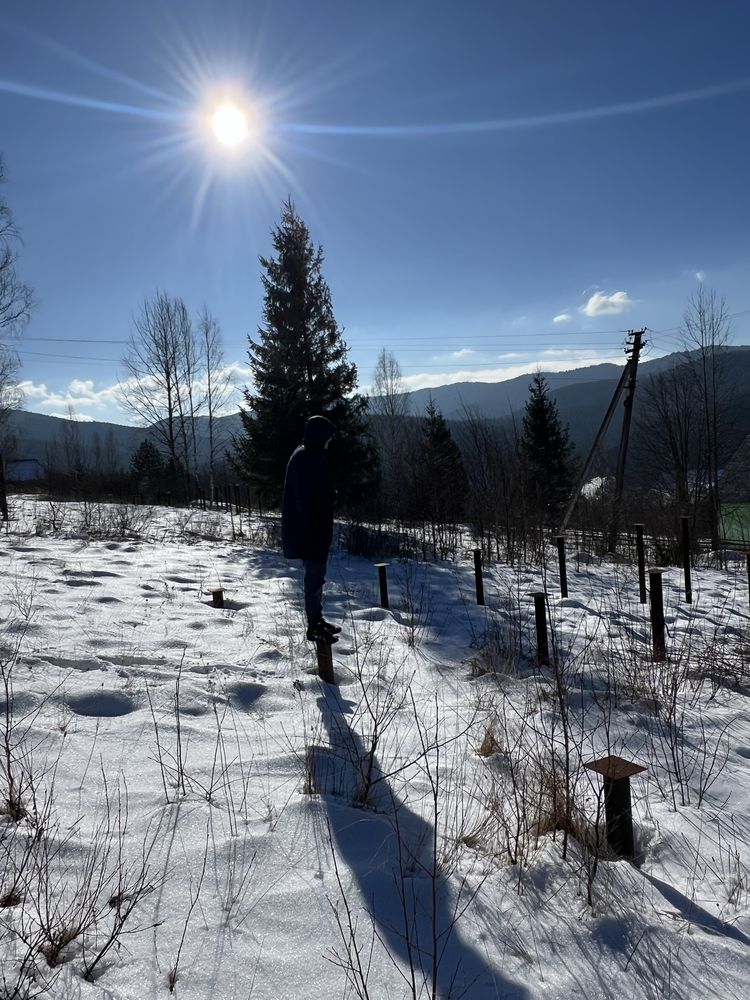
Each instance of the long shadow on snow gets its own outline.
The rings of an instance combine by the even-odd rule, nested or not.
[[[394,795],[375,759],[370,773],[374,784],[371,809],[354,809],[350,806],[360,782],[359,762],[366,760],[366,750],[360,737],[349,725],[352,704],[342,698],[337,688],[326,686],[318,704],[329,737],[331,760],[326,761],[326,751],[317,752],[315,768],[317,787],[322,790],[337,855],[354,876],[383,943],[405,971],[409,966],[409,945],[410,941],[418,992],[423,981],[432,982],[433,952],[438,953],[437,990],[434,998],[504,998],[508,1000],[529,1000],[526,988],[490,968],[477,950],[461,938],[460,930],[454,926],[457,903],[459,913],[463,905],[445,878],[438,874],[433,908],[433,883],[421,868],[422,863],[429,869],[433,827]],[[433,912],[437,948],[433,948]]]
[[[745,945],[750,945],[750,939],[740,930],[699,906],[691,899],[669,884],[651,874],[643,872],[644,876],[678,912],[684,919],[710,934],[719,935],[739,942]]]

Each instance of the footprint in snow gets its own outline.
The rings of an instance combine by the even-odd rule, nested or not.
[[[244,682],[240,682],[230,687],[227,692],[231,701],[240,707],[245,710],[251,709],[268,688],[264,685],[255,683]]]
[[[63,575],[72,578],[82,578],[85,580],[90,578],[113,577],[119,577],[121,574],[103,570],[97,570],[79,571],[67,569],[63,571]]]
[[[271,662],[277,661],[283,658],[281,651],[275,648],[270,648],[268,649],[264,649],[258,652],[254,657],[254,661],[258,663]]]
[[[156,667],[165,665],[168,661],[163,657],[151,657],[135,654],[112,654],[107,657],[108,662],[115,666],[129,667],[138,666],[152,666]]]
[[[38,700],[36,696],[29,692],[14,693],[11,702],[11,711],[13,716],[16,721],[29,713],[36,707]],[[0,715],[5,716],[7,708],[7,703],[5,699],[0,699]]]
[[[121,691],[113,690],[103,690],[70,697],[66,701],[67,705],[75,714],[92,717],[115,717],[127,715],[137,710],[137,704],[128,696]]]
[[[179,710],[179,714],[194,717],[198,717],[208,713],[208,707],[205,703],[195,700],[189,700],[184,702],[180,699]]]
[[[78,670],[84,672],[88,672],[94,670],[105,669],[104,663],[96,659],[84,657],[80,658],[70,658],[52,655],[49,655],[44,658],[50,664],[65,669]]]
[[[189,672],[202,675],[208,675],[215,669],[221,669],[219,668],[215,668],[211,663],[198,663],[189,667]]]

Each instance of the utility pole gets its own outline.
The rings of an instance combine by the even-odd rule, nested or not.
[[[632,397],[635,386],[635,366],[637,367],[638,357],[641,347],[641,339],[646,330],[634,332],[629,330],[628,335],[637,339],[637,352],[634,344],[627,347],[626,352],[629,356],[600,427],[581,471],[576,487],[572,493],[557,534],[563,534],[571,517],[581,491],[587,480],[597,452],[605,436],[626,384],[629,388],[629,398],[630,404],[625,417],[628,429],[624,434],[625,445],[623,450],[623,437],[621,436],[620,452],[618,456],[618,471],[622,459],[622,468],[624,472],[624,462],[627,449],[627,438],[629,430],[630,415],[632,411]]]
[[[645,329],[635,331],[629,331],[628,337],[633,339],[627,349],[629,356],[627,366],[629,376],[626,397],[624,403],[624,414],[617,460],[615,492],[608,539],[608,551],[612,552],[616,550],[618,528],[621,503],[624,486],[624,477],[633,403],[636,384],[636,378],[640,352],[642,347],[642,339],[645,334]]]
[[[578,481],[572,493],[562,521],[559,528],[558,534],[564,534],[576,504],[582,488],[586,482],[596,454],[610,424],[628,377],[631,362],[627,361],[606,413],[580,474]]]

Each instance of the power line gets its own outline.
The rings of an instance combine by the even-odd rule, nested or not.
[[[99,362],[109,364],[113,364],[117,363],[117,359],[108,359],[86,356],[52,354],[48,353],[28,351],[18,351],[17,354],[21,357],[31,357],[57,360],[61,362],[72,361]]]
[[[24,335],[22,340],[32,342],[78,343],[115,344],[121,345],[129,343],[129,341],[123,340],[88,339],[76,338],[46,337],[29,337]]]
[[[566,329],[543,331],[535,330],[523,334],[524,342],[532,338],[546,338],[627,335],[630,330],[617,328],[602,330],[570,330]],[[36,337],[23,335],[23,342],[32,342],[128,345],[130,340],[118,339],[56,337]],[[399,336],[399,343],[414,343],[435,342],[435,337],[428,335]],[[469,337],[473,342],[502,340],[503,334],[476,334]],[[656,329],[646,327],[647,333],[659,335],[681,331],[681,325],[668,328]],[[368,341],[356,341],[356,347],[370,347],[383,346],[381,338]],[[727,318],[731,319],[750,314],[750,308],[727,314]],[[230,342],[226,342],[225,348],[235,346]],[[241,347],[247,346],[243,340]],[[503,347],[516,346],[502,344]]]

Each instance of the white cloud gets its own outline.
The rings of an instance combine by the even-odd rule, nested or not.
[[[590,317],[613,314],[619,314],[634,305],[633,300],[629,298],[628,293],[624,291],[618,291],[610,293],[596,291],[590,297],[585,305],[581,307],[580,311]]]
[[[562,323],[570,322],[573,318],[571,314],[566,312],[563,312],[553,317],[553,323],[557,324]]]
[[[81,421],[102,421],[123,424],[132,424],[132,417],[119,404],[119,385],[107,385],[97,388],[92,380],[84,380],[76,378],[60,389],[52,389],[45,383],[35,383],[30,380],[24,380],[19,386],[26,398],[25,409],[67,419],[72,415],[74,419]]]
[[[461,358],[473,355],[476,352],[471,348],[467,348],[469,347],[452,352],[451,356],[455,358]]]
[[[19,389],[23,392],[25,397],[34,399],[37,398],[44,399],[48,397],[50,392],[46,384],[42,383],[36,384],[28,380],[24,380],[19,383]]]
[[[90,380],[73,379],[69,384],[69,392],[80,395],[88,395],[94,392],[94,382]]]
[[[69,417],[72,408],[74,419],[91,421],[95,420],[128,425],[139,421],[122,403],[122,397],[134,383],[134,379],[127,379],[113,384],[97,386],[92,379],[73,378],[67,385],[54,390],[45,383],[36,383],[30,380],[23,380],[18,387],[23,391],[26,401],[25,408],[52,416]],[[247,364],[228,363],[217,376],[218,381],[223,374],[231,386],[222,414],[236,412],[239,389],[251,381],[251,373]],[[196,379],[193,390],[199,397],[205,393],[206,386]]]
[[[706,272],[703,270],[699,270],[695,272],[695,277],[697,281],[702,283],[706,277]]]
[[[246,385],[248,381],[252,379],[252,371],[247,363],[241,362],[229,362],[221,369],[220,376],[226,376],[233,385],[240,386]]]
[[[68,407],[72,406],[77,411],[80,406],[103,410],[117,404],[117,385],[105,386],[97,390],[92,380],[75,379],[69,382],[67,388],[60,390],[51,390],[45,382],[37,384],[30,380],[24,380],[19,385],[26,398],[36,401],[36,408],[51,415],[59,415],[61,410],[67,414]],[[88,417],[89,420],[97,417]]]

